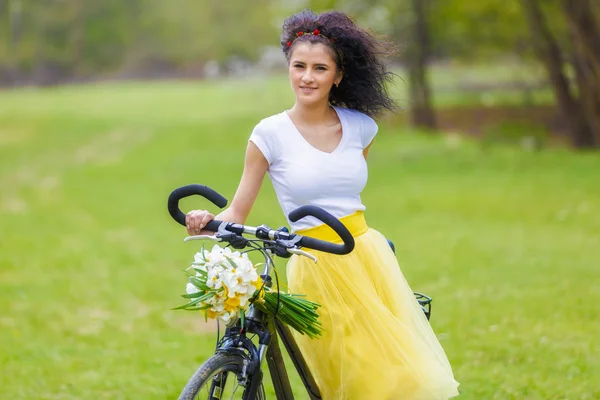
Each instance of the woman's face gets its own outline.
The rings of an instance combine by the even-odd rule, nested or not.
[[[327,46],[322,44],[300,43],[295,46],[290,57],[289,70],[289,76],[292,88],[295,93],[297,102],[307,105],[314,105],[323,102],[328,103],[330,90],[334,84],[339,83],[341,76]]]

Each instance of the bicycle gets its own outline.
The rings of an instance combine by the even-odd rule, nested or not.
[[[243,322],[239,319],[228,324],[222,338],[218,339],[215,354],[200,366],[190,379],[179,396],[179,400],[202,399],[217,400],[227,398],[233,399],[236,394],[243,400],[265,399],[262,365],[266,358],[277,399],[294,399],[279,343],[281,340],[304,385],[311,400],[321,399],[319,389],[292,335],[291,330],[275,317],[265,314],[250,304]],[[301,249],[306,248],[342,255],[350,253],[354,248],[354,238],[341,222],[323,209],[313,206],[303,206],[290,213],[289,218],[293,222],[308,216],[315,217],[333,229],[342,239],[342,245],[291,233],[284,227],[274,230],[265,225],[256,227],[214,220],[209,222],[204,230],[214,232],[214,235],[199,235],[187,237],[186,241],[203,239],[225,242],[233,248],[261,252],[265,259],[264,270],[261,276],[266,287],[272,287],[273,256],[287,258],[294,254],[308,257],[317,263],[317,257]],[[199,195],[207,199],[220,208],[224,208],[228,201],[214,190],[202,185],[192,184],[175,189],[170,195],[168,201],[168,211],[175,221],[185,226],[186,215],[179,208],[179,200],[194,195]],[[416,297],[429,320],[431,313],[431,298],[415,291]],[[234,383],[230,397],[226,397],[228,383]],[[257,239],[248,239],[244,235],[253,235]],[[258,347],[252,340],[258,337]],[[199,397],[204,390],[205,396]]]

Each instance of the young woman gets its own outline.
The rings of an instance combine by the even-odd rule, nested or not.
[[[321,339],[311,339],[297,334],[296,339],[325,400],[352,399],[447,399],[457,395],[457,384],[445,354],[401,272],[395,257],[385,238],[366,224],[360,194],[367,182],[367,153],[379,128],[372,118],[387,109],[392,110],[394,105],[385,88],[389,75],[379,57],[386,54],[386,47],[342,13],[332,12],[316,15],[307,10],[288,18],[284,23],[281,44],[289,65],[289,79],[297,100],[292,108],[263,120],[255,127],[249,139],[241,182],[230,207],[216,217],[220,220],[244,223],[258,194],[265,173],[269,174],[285,216],[300,205],[315,204],[341,219],[355,237],[355,251],[345,256],[318,253],[318,265],[303,257],[292,256],[288,264],[288,283],[292,292],[304,294],[321,305],[320,314],[325,331]],[[288,221],[294,232],[336,242],[336,234],[318,221],[305,218],[295,223]],[[189,235],[200,234],[203,226],[215,217],[206,210],[195,210],[187,214],[186,222]]]

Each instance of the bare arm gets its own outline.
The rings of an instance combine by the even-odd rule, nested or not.
[[[211,234],[207,232],[200,232],[200,229],[213,219],[244,224],[258,195],[265,174],[269,166],[267,161],[262,153],[254,143],[249,142],[247,146],[242,177],[230,206],[219,214],[215,216],[205,210],[198,210],[190,211],[186,217],[186,223],[188,234]]]
[[[232,201],[229,207],[214,218],[216,219],[229,222],[234,222],[244,224],[259,193],[264,177],[269,165],[263,154],[253,142],[249,142],[246,151],[244,168],[240,183]]]

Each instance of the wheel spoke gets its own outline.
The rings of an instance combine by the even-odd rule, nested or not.
[[[230,400],[234,399],[234,396],[237,390],[240,386],[238,383],[235,387],[235,388],[230,398]]]

